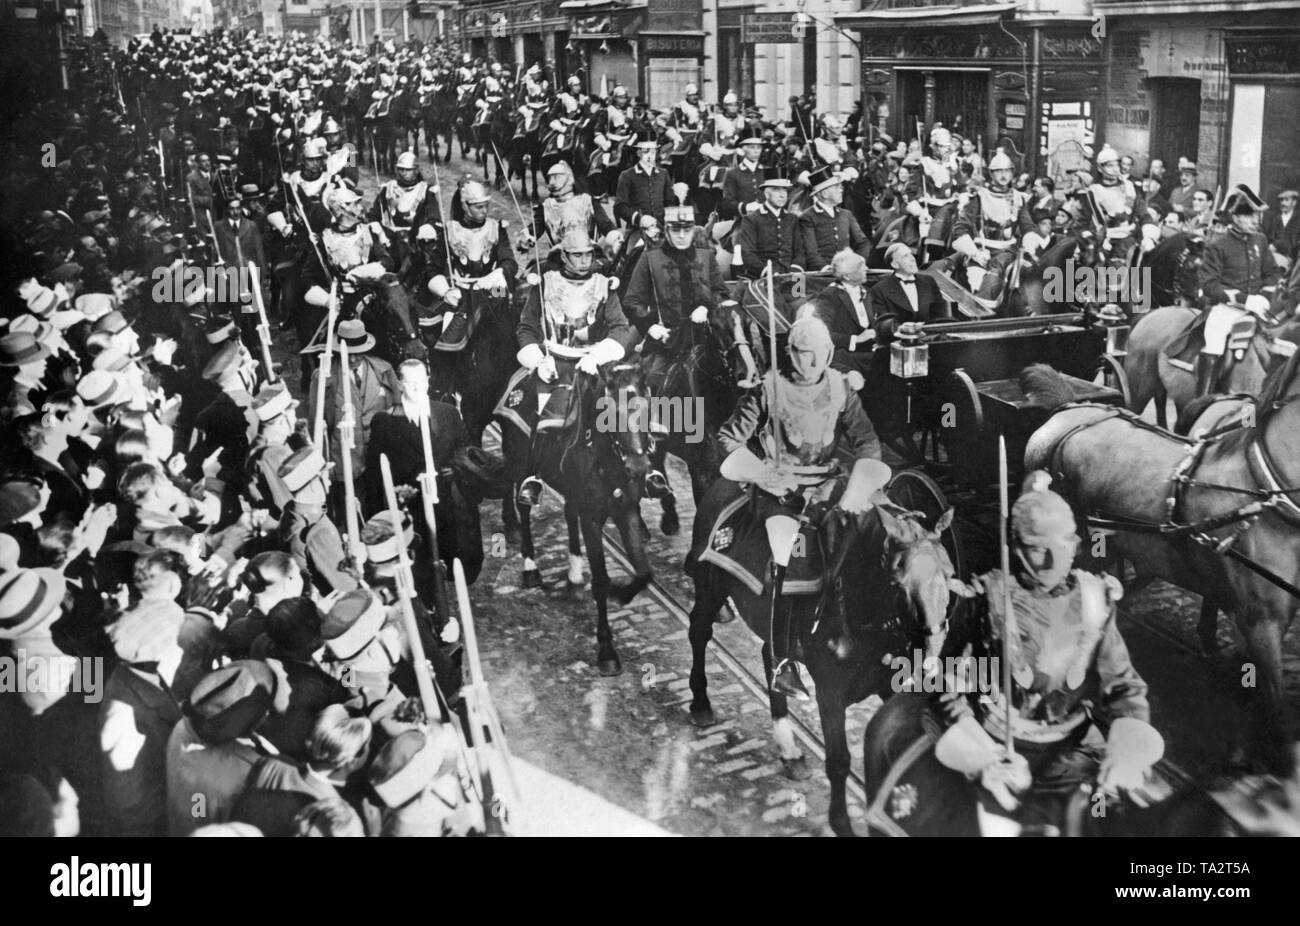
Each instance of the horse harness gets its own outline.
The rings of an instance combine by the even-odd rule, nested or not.
[[[1259,434],[1249,437],[1246,455],[1250,472],[1260,487],[1243,487],[1207,482],[1194,478],[1208,448],[1229,435],[1254,425],[1252,415],[1240,415],[1214,429],[1191,438],[1175,435],[1144,420],[1130,410],[1093,403],[1073,403],[1062,408],[1101,408],[1107,412],[1100,417],[1074,426],[1057,441],[1052,453],[1050,470],[1055,478],[1064,480],[1063,454],[1065,446],[1072,437],[1105,421],[1121,418],[1140,428],[1185,445],[1185,454],[1171,476],[1164,522],[1156,523],[1098,512],[1088,514],[1088,524],[1104,529],[1158,535],[1174,540],[1190,540],[1236,561],[1299,600],[1300,588],[1240,551],[1235,546],[1265,512],[1272,510],[1292,525],[1300,525],[1300,507],[1289,496],[1300,493],[1300,487],[1283,487],[1275,463]],[[1192,487],[1243,495],[1253,500],[1228,512],[1192,523],[1181,523],[1186,490]],[[1219,539],[1209,532],[1235,524],[1228,536]],[[1296,396],[1273,402],[1268,411],[1276,411]]]

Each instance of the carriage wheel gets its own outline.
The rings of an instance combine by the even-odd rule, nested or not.
[[[932,528],[940,516],[950,507],[942,490],[932,478],[918,470],[903,470],[894,474],[885,491],[889,498],[896,504],[908,510],[920,512],[927,527]],[[964,579],[968,578],[964,549],[958,530],[957,521],[942,535],[942,542],[949,555],[957,575]],[[955,597],[950,604],[950,615],[960,599]]]
[[[1131,407],[1131,392],[1128,378],[1121,358],[1117,358],[1109,354],[1102,354],[1099,359],[1098,371],[1093,380],[1095,384],[1116,390],[1122,397],[1123,407],[1127,408]]]
[[[993,481],[988,472],[988,439],[981,398],[975,383],[964,369],[959,368],[952,371],[942,387],[938,416],[938,435],[943,444],[953,472],[964,483],[976,485]]]

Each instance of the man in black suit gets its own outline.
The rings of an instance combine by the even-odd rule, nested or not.
[[[229,200],[227,207],[227,216],[214,224],[218,252],[227,266],[245,268],[250,262],[256,265],[259,281],[268,278],[261,234],[255,222],[244,216],[242,198],[236,197]],[[239,326],[243,343],[253,352],[259,350],[257,327],[259,318],[251,289],[252,283],[250,275],[244,271],[239,277],[238,292],[231,292],[228,296],[232,303],[231,312]]]
[[[951,321],[951,316],[934,280],[927,276],[918,275],[915,257],[905,244],[896,243],[887,250],[886,257],[894,271],[892,275],[877,283],[870,292],[870,312],[875,321],[876,342],[883,346],[889,344],[899,325],[909,322]]]
[[[834,351],[831,367],[845,373],[856,371],[866,379],[870,371],[876,338],[869,294],[866,287],[867,265],[865,257],[846,248],[835,253],[831,262],[835,282],[823,289],[810,304],[814,312],[826,325],[830,333]]]
[[[641,141],[636,143],[637,163],[620,174],[617,184],[614,216],[616,221],[634,229],[642,228],[641,219],[652,216],[662,224],[665,206],[674,201],[669,174],[656,166],[658,147],[655,141]]]

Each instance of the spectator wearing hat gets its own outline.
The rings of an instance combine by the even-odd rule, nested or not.
[[[232,606],[226,633],[228,648],[233,658],[244,658],[248,656],[253,645],[267,630],[266,618],[272,608],[281,601],[302,596],[305,582],[303,573],[296,560],[289,554],[280,550],[269,550],[258,553],[251,558],[241,579],[241,584],[251,598],[241,612],[241,605],[237,602]]]
[[[279,467],[294,451],[306,446],[309,441],[304,431],[305,425],[297,415],[298,402],[283,383],[265,385],[254,400],[254,411],[260,423],[260,430],[249,456],[247,477],[252,499],[255,503],[268,508],[277,518],[291,497],[279,476]]]
[[[337,340],[347,345],[351,383],[350,394],[354,437],[351,452],[353,477],[356,481],[357,498],[366,499],[367,450],[372,422],[376,415],[391,408],[398,400],[401,390],[392,365],[371,353],[376,341],[358,318],[338,323]],[[343,452],[339,427],[345,416],[345,397],[336,375],[332,375],[325,384],[325,418],[329,457],[336,464],[333,475],[334,491],[341,512],[343,468],[340,463]],[[312,376],[309,395],[318,396],[319,374],[318,369]]]
[[[381,835],[406,837],[463,834],[469,831],[472,823],[462,799],[459,780],[455,770],[457,761],[455,735],[446,725],[436,724],[430,730],[408,730],[386,743],[367,770],[371,788],[382,809]]]
[[[4,390],[6,414],[9,418],[36,410],[29,398],[30,393],[42,385],[51,351],[29,332],[10,332],[0,337],[0,389]]]
[[[1192,212],[1192,199],[1196,190],[1196,180],[1198,172],[1196,163],[1184,157],[1180,157],[1178,166],[1180,183],[1178,187],[1172,190],[1168,197],[1171,209],[1184,217],[1189,216]]]
[[[189,196],[197,213],[195,217],[199,224],[200,232],[207,232],[209,222],[213,217],[214,192],[213,187],[214,178],[210,155],[200,152],[195,157],[193,170],[188,173],[186,180]]]
[[[228,266],[240,268],[238,292],[228,294],[228,298],[238,303],[231,306],[231,313],[238,323],[245,345],[251,351],[259,350],[260,341],[257,332],[259,317],[254,295],[251,290],[252,280],[246,269],[250,263],[255,266],[259,281],[268,279],[267,266],[261,234],[256,224],[245,216],[242,198],[236,196],[228,200],[225,217],[215,224],[217,254]]]
[[[786,209],[792,184],[789,180],[782,178],[767,178],[762,183],[764,202],[762,208],[741,217],[739,231],[735,236],[732,265],[734,273],[743,278],[757,278],[765,271],[768,261],[772,262],[774,273],[789,273],[796,265],[797,217]]]
[[[305,574],[310,576],[313,586],[323,593],[334,591],[348,591],[357,587],[357,580],[345,564],[346,553],[339,530],[326,512],[327,492],[326,484],[327,472],[331,465],[310,445],[290,455],[279,468],[279,476],[292,497],[284,507],[278,530],[278,536]]]
[[[821,271],[829,268],[835,253],[847,248],[869,258],[871,241],[851,212],[842,206],[844,196],[843,177],[831,163],[816,168],[808,175],[813,201],[812,207],[799,216],[797,223],[795,263],[810,270]]]
[[[15,419],[13,427],[18,446],[14,459],[13,466],[42,480],[51,493],[44,517],[46,521],[65,519],[72,523],[78,523],[85,512],[88,501],[88,489],[81,480],[69,474],[59,459],[68,451],[70,434],[65,418],[52,408],[49,412],[33,412]]]
[[[168,834],[183,837],[201,825],[228,822],[254,766],[268,751],[257,737],[257,731],[270,715],[287,707],[289,687],[281,666],[272,661],[240,660],[209,673],[196,686],[182,707],[183,717],[170,734],[166,753]]]
[[[410,650],[395,612],[375,590],[359,587],[338,597],[326,615],[320,631],[326,644],[318,660],[323,669],[350,689],[352,696],[351,706],[364,712],[373,719],[388,715],[406,696],[396,683],[395,672],[405,658],[409,664]],[[414,679],[408,671],[406,679]]]
[[[253,768],[246,788],[238,800],[233,816],[235,820],[256,825],[266,837],[293,835],[298,812],[320,801],[340,800],[339,785],[344,784],[347,771],[367,759],[372,733],[372,723],[364,717],[352,717],[341,704],[327,705],[312,715],[297,755],[264,758]]]
[[[228,478],[243,472],[252,444],[258,433],[260,422],[253,408],[254,402],[251,390],[255,383],[256,364],[251,355],[240,343],[228,341],[216,352],[203,369],[203,380],[215,384],[222,393],[199,413],[195,421],[198,437],[187,456],[187,473],[192,478],[198,478],[203,463],[215,454],[222,471]],[[231,490],[242,488],[236,478]]]
[[[641,229],[643,218],[654,217],[661,225],[665,207],[674,201],[671,181],[668,173],[657,166],[658,143],[652,140],[643,140],[636,143],[637,163],[620,174],[617,182],[614,212],[615,221],[632,229]]]
[[[1297,205],[1300,200],[1300,191],[1293,189],[1285,189],[1278,194],[1279,209],[1266,212],[1260,224],[1260,230],[1267,238],[1276,263],[1284,270],[1289,269],[1300,251],[1300,220],[1297,216]]]

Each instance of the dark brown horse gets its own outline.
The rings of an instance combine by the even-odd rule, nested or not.
[[[1112,543],[1140,576],[1157,576],[1203,596],[1205,602],[1234,617],[1248,645],[1250,682],[1260,689],[1254,751],[1273,766],[1285,768],[1290,759],[1291,725],[1284,703],[1282,638],[1300,606],[1300,489],[1300,387],[1300,353],[1271,372],[1253,408],[1253,426],[1229,430],[1200,446],[1145,422],[1129,412],[1095,405],[1065,406],[1028,440],[1025,469],[1047,469],[1077,510],[1116,530]],[[1258,502],[1258,510],[1242,508]]]
[[[829,822],[836,835],[854,835],[847,811],[846,784],[851,759],[845,729],[847,707],[874,694],[888,698],[897,673],[889,654],[924,651],[926,657],[937,656],[945,638],[951,591],[960,581],[939,536],[951,526],[953,509],[944,512],[934,525],[925,525],[918,513],[879,504],[860,523],[833,509],[826,514],[824,558],[830,565],[820,594],[790,598],[799,630],[795,653],[812,673],[826,749],[826,771],[831,787]],[[694,544],[686,567],[695,584],[695,600],[690,617],[689,635],[693,653],[690,713],[696,725],[708,726],[717,721],[708,696],[705,657],[715,618],[729,598],[752,632],[761,639],[765,678],[772,678],[772,650],[769,635],[771,594],[770,581],[760,592],[718,566],[698,559],[721,505],[735,496],[735,484],[720,479],[711,489],[695,519]],[[806,762],[794,739],[786,695],[768,688],[775,738],[787,777],[805,777]],[[851,644],[832,648],[826,627],[844,627]]]

